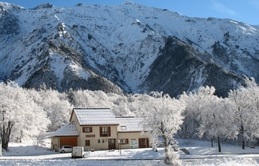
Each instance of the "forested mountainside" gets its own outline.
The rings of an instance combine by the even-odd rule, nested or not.
[[[49,4],[40,5],[32,9],[28,9],[12,4],[0,2],[0,81],[12,80],[21,86],[29,88],[37,88],[43,85],[62,91],[66,91],[70,89],[79,89],[102,90],[106,92],[125,93],[140,93],[154,91],[163,91],[175,97],[185,91],[190,91],[206,85],[215,86],[217,95],[226,96],[230,89],[236,88],[243,80],[245,75],[259,81],[259,27],[228,19],[206,18],[192,18],[164,9],[152,8],[128,2],[118,6],[106,6],[96,5],[90,6],[80,5],[69,8],[57,8]]]

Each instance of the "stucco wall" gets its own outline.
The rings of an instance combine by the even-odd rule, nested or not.
[[[59,151],[60,143],[60,138],[58,137],[52,137],[51,140],[51,149],[57,151]]]
[[[148,136],[147,135],[142,133],[143,132],[121,132],[119,133],[118,134],[118,139],[128,139],[128,144],[120,144],[120,148],[124,149],[135,148],[139,148],[139,143],[138,145],[139,139],[140,138],[148,138]]]
[[[79,144],[78,145],[84,146],[86,150],[94,149],[97,150],[108,149],[108,139],[116,139],[117,137],[117,125],[113,125],[115,126],[89,126],[92,127],[92,132],[90,133],[84,133],[82,132],[82,128],[86,126],[80,126],[80,132],[79,130],[80,135],[78,141]],[[111,127],[111,136],[107,137],[100,137],[100,127]],[[90,146],[85,146],[85,140],[90,140]]]

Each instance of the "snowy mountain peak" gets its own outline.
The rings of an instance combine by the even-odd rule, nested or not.
[[[4,2],[0,2],[0,13],[1,11],[12,10],[17,10],[22,9],[22,7],[14,4]]]
[[[235,87],[242,79],[241,75],[252,76],[259,80],[258,66],[259,52],[259,28],[229,19],[206,18],[208,19],[187,17],[164,9],[153,8],[131,3],[125,3],[118,6],[110,6],[94,5],[90,6],[80,5],[69,8],[57,8],[50,4],[39,5],[33,9],[18,10],[14,12],[10,11],[1,15],[0,30],[0,76],[1,80],[11,79],[26,87],[38,87],[43,83],[53,88],[63,91],[71,88],[98,89],[121,92],[120,88],[128,92],[140,92],[156,90],[176,95],[184,91],[188,91],[203,85],[209,85],[218,86],[220,96],[226,94],[228,90]],[[5,3],[0,3],[3,9],[21,8],[17,6]],[[222,82],[220,76],[225,78]]]
[[[53,8],[54,6],[52,4],[48,3],[44,4],[42,4],[37,6],[34,8],[33,9],[33,10],[46,9]]]

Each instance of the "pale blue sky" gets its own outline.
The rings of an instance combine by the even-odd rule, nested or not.
[[[244,22],[246,23],[259,25],[259,0],[128,0],[129,1],[145,5],[164,9],[168,9],[172,11],[180,13],[180,14],[192,17],[204,17],[229,18]],[[17,4],[26,8],[31,8],[43,3],[50,3],[57,7],[71,7],[80,2],[87,5],[91,4],[95,4],[116,5],[121,4],[127,0],[4,0],[6,2],[13,3]]]

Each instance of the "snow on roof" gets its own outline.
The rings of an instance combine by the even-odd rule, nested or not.
[[[49,135],[49,137],[62,136],[79,136],[79,134],[75,125],[74,122],[71,122],[63,126],[54,132]]]
[[[142,123],[143,119],[142,118],[128,117],[116,117],[117,121],[119,124],[118,128],[118,132],[124,132],[139,131],[143,131],[143,128]]]
[[[75,115],[77,116],[78,120],[80,125],[109,125],[114,124],[118,125],[120,123],[118,123],[114,114],[109,108],[74,108]]]

